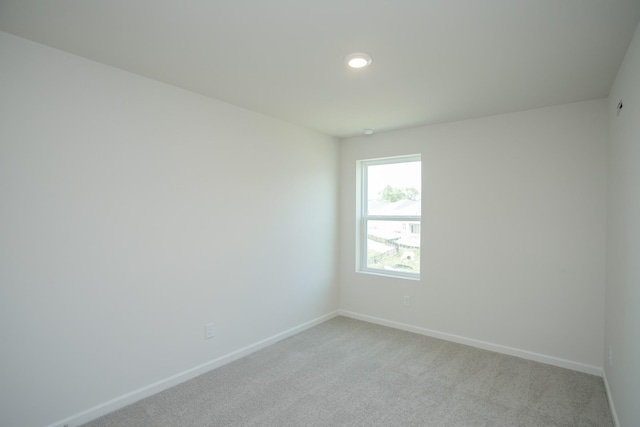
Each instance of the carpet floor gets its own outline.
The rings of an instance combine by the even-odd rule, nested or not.
[[[609,427],[613,424],[602,378],[590,375],[343,317],[337,317],[255,353],[95,420],[85,425],[92,427],[125,426],[131,427],[252,426],[453,426]]]

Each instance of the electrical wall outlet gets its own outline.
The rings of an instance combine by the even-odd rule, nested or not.
[[[405,307],[409,307],[410,305],[410,296],[403,296],[402,305]]]
[[[206,324],[206,338],[209,339],[214,337],[215,335],[214,325],[213,323],[210,323]]]

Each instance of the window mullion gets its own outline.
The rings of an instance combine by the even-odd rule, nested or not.
[[[367,220],[392,221],[419,221],[421,220],[421,216],[394,216],[374,215],[366,215],[363,217]]]

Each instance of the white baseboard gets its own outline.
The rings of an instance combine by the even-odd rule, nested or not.
[[[71,427],[80,425],[136,402],[142,399],[158,393],[167,389],[248,355],[333,318],[339,315],[337,310],[282,332],[270,337],[185,371],[159,381],[98,405],[60,421],[51,424],[46,427],[61,427],[66,426]]]
[[[333,318],[339,315],[376,324],[462,344],[474,347],[548,364],[603,377],[612,414],[616,427],[620,427],[606,376],[602,368],[545,355],[437,331],[345,310],[337,310],[253,344],[190,369],[128,393],[52,424],[46,427],[78,426],[155,394],[260,350],[273,344]]]
[[[615,408],[611,392],[605,371],[603,369],[603,378],[604,382],[609,405],[615,427],[620,427],[620,423]]]
[[[376,324],[419,334],[495,352],[518,357],[525,359],[565,368],[597,376],[603,376],[603,371],[601,367],[594,366],[519,349],[469,338],[459,336],[402,323],[384,319],[344,310],[338,310],[338,313],[343,316]]]

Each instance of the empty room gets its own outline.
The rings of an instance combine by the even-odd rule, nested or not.
[[[0,0],[0,425],[9,427],[204,426],[553,426],[635,427],[640,421],[640,0],[324,0],[91,0]]]

